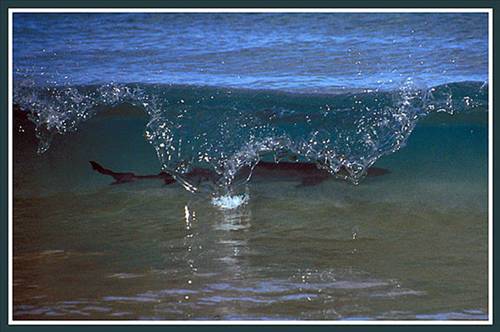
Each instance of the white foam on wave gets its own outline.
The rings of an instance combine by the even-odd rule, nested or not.
[[[212,198],[212,204],[217,207],[224,210],[228,210],[237,208],[247,203],[248,203],[249,197],[246,193],[241,195],[225,195]]]

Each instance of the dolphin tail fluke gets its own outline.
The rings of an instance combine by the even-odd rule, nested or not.
[[[89,161],[92,167],[92,169],[102,174],[107,175],[112,175],[114,172],[110,170],[105,168],[101,165],[95,161]]]
[[[104,168],[104,167],[95,161],[89,161],[92,167],[92,169],[96,171],[101,174],[110,176],[114,178],[115,180],[116,181],[112,184],[116,184],[130,182],[134,181],[136,177],[133,173],[123,173],[113,172],[112,170]]]

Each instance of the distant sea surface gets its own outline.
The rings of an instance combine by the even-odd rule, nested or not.
[[[27,14],[19,13],[14,15],[14,58],[16,79],[27,76],[40,84],[101,84],[111,82],[189,84],[267,89],[306,90],[325,90],[352,88],[396,87],[410,76],[428,87],[456,81],[486,81],[488,72],[487,41],[488,25],[487,14],[399,13],[390,14],[356,13],[291,14],[206,14],[200,13],[116,14]]]

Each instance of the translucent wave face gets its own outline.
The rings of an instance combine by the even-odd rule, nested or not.
[[[76,131],[81,124],[92,117],[101,110],[125,103],[143,107],[149,113],[154,106],[154,97],[145,94],[143,89],[133,86],[128,86],[116,84],[109,84],[98,86],[75,86],[53,87],[36,87],[29,81],[20,81],[14,87],[14,103],[25,111],[30,112],[30,118],[35,125],[36,135],[39,140],[38,154],[45,152],[49,147],[54,134],[63,134]]]
[[[204,190],[195,175],[197,167],[213,171],[209,190],[224,194],[236,192],[237,185],[250,176],[252,168],[265,156],[276,161],[286,158],[316,163],[319,168],[326,169],[332,174],[357,183],[364,177],[368,168],[381,156],[396,151],[404,145],[419,119],[430,111],[439,109],[449,112],[466,107],[471,108],[471,100],[484,100],[477,94],[480,88],[477,84],[473,86],[476,95],[468,98],[468,105],[460,95],[460,90],[452,86],[439,87],[427,90],[415,89],[410,79],[395,92],[361,92],[335,96],[274,93],[267,91],[236,91],[219,89],[191,90],[174,89],[165,94],[169,97],[161,103],[167,106],[153,115],[146,132],[148,139],[155,147],[164,168],[173,173],[188,190],[195,191]],[[474,90],[467,89],[467,94]]]
[[[311,162],[337,176],[358,183],[377,159],[395,151],[403,146],[420,118],[433,111],[466,111],[485,106],[487,102],[487,87],[482,83],[454,83],[427,89],[416,89],[411,80],[407,80],[397,91],[361,91],[338,95],[317,95],[251,90],[235,90],[218,88],[160,85],[115,85],[36,88],[27,84],[19,84],[15,87],[14,102],[25,110],[29,110],[31,119],[36,124],[36,133],[40,141],[39,153],[48,149],[52,136],[76,130],[80,124],[101,110],[126,103],[142,107],[150,118],[145,133],[146,139],[154,146],[163,169],[171,174],[191,192],[206,191],[223,196],[236,194],[238,185],[249,179],[253,168],[263,158],[279,161],[285,158]]]

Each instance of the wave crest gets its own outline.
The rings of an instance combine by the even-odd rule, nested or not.
[[[253,167],[262,159],[308,161],[336,176],[357,184],[365,176],[367,171],[380,157],[394,152],[403,147],[418,121],[429,113],[444,111],[451,114],[487,108],[487,84],[479,82],[452,83],[427,89],[417,88],[409,78],[397,91],[357,91],[336,95],[304,94],[259,90],[238,90],[226,88],[199,87],[174,85],[110,84],[99,86],[38,87],[28,82],[17,82],[14,89],[14,101],[21,109],[29,111],[29,118],[35,125],[39,143],[38,153],[47,151],[54,135],[76,131],[81,124],[101,111],[124,104],[141,107],[150,118],[144,135],[155,149],[163,169],[171,174],[189,190],[194,192],[206,190],[224,195],[232,193],[238,184],[246,182],[251,176]],[[206,185],[192,180],[188,175],[195,169],[211,170],[218,176]]]

